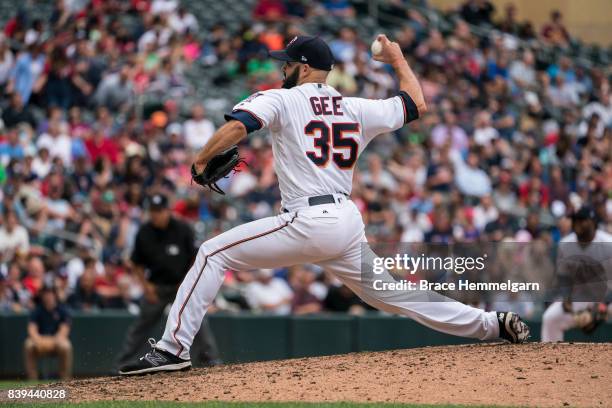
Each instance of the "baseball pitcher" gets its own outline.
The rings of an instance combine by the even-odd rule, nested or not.
[[[397,44],[380,34],[381,50],[373,59],[392,65],[399,80],[400,89],[397,96],[384,100],[372,100],[343,96],[325,82],[334,63],[329,46],[319,37],[297,36],[283,50],[270,53],[271,57],[283,61],[284,88],[256,93],[236,105],[226,117],[228,122],[220,128],[198,155],[192,168],[195,182],[215,187],[215,169],[228,167],[219,161],[236,159],[235,146],[251,132],[263,128],[269,128],[282,200],[282,211],[279,215],[262,219],[236,227],[203,243],[195,261],[181,285],[169,315],[163,336],[144,357],[121,368],[119,374],[126,375],[186,369],[191,366],[189,349],[205,314],[223,283],[225,269],[248,270],[263,268],[276,268],[305,263],[317,264],[338,278],[365,301],[378,309],[407,316],[430,328],[446,333],[483,340],[501,338],[513,343],[523,343],[529,336],[528,326],[514,313],[487,312],[456,302],[409,302],[391,297],[377,297],[361,279],[361,250],[366,238],[361,214],[350,199],[353,171],[358,158],[369,142],[377,135],[393,131],[418,118],[427,110],[420,85]]]

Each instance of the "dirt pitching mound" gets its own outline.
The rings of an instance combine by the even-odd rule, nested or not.
[[[546,344],[533,343],[521,345],[487,344],[411,349],[382,352],[368,352],[334,356],[239,364],[167,374],[160,374],[126,378],[98,378],[72,381],[60,385],[67,388],[72,401],[117,400],[240,401],[304,401],[311,402],[334,401],[479,404],[534,406],[550,406],[605,407],[612,401],[612,343],[600,344]]]

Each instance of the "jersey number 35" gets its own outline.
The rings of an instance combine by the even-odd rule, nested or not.
[[[334,163],[341,169],[352,169],[357,159],[359,144],[353,137],[344,137],[348,134],[359,134],[359,123],[334,123],[330,126],[323,121],[313,120],[308,123],[304,129],[306,135],[314,137],[314,145],[318,152],[310,151],[306,152],[307,157],[315,164],[320,167],[326,167],[329,161],[331,151],[331,157]],[[336,150],[343,150],[339,152]]]

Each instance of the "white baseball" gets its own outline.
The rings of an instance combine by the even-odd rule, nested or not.
[[[371,46],[371,49],[372,55],[377,55],[381,53],[382,51],[382,43],[377,39],[375,40],[374,40]]]

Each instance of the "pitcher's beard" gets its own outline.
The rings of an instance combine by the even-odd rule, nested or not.
[[[299,70],[295,69],[292,74],[291,74],[284,79],[282,84],[282,88],[287,89],[293,88],[297,85],[299,77]]]

